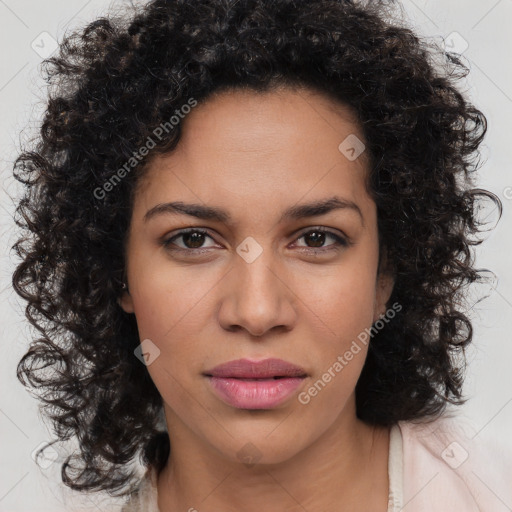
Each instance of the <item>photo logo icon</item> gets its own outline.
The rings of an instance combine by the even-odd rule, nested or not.
[[[263,249],[253,237],[247,237],[238,245],[236,251],[247,263],[251,263],[259,257],[263,251]]]
[[[355,134],[351,134],[347,137],[346,137],[338,147],[339,151],[350,161],[355,161],[365,150],[365,145]]]
[[[55,51],[58,47],[58,44],[54,37],[47,32],[43,31],[31,42],[31,47],[41,58],[45,59],[51,56]]]
[[[144,364],[148,366],[154,362],[158,358],[160,354],[160,349],[149,339],[144,339],[141,343],[134,351],[135,356]]]
[[[445,51],[453,53],[462,54],[468,49],[469,45],[468,41],[458,32],[454,31],[447,36],[444,40],[444,47]]]
[[[452,469],[456,469],[468,458],[469,454],[459,443],[454,441],[443,451],[441,455],[443,459]]]
[[[258,449],[253,443],[246,443],[237,453],[237,458],[244,463],[247,467],[251,467],[255,465],[262,457],[262,453]]]

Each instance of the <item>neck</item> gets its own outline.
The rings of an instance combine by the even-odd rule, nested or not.
[[[310,512],[366,509],[381,512],[387,511],[389,481],[388,476],[389,428],[370,426],[356,418],[355,414],[342,414],[333,425],[311,444],[288,459],[276,464],[250,464],[232,460],[186,428],[170,410],[166,409],[166,416],[171,442],[171,456],[158,478],[158,504],[161,512],[175,510],[209,512],[221,510],[228,512],[243,510],[249,512],[257,512],[264,510],[270,512]]]

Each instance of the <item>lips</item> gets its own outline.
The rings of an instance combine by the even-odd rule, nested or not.
[[[232,361],[222,364],[204,373],[215,395],[230,406],[241,409],[270,409],[276,407],[286,401],[303,383],[307,375],[304,369],[280,359],[271,358],[261,361],[251,361],[247,359]]]
[[[248,359],[241,359],[227,362],[217,366],[205,373],[205,375],[213,377],[233,378],[240,379],[263,379],[293,377],[305,377],[306,373],[304,369],[286,361],[274,358],[270,358],[260,361],[252,361]]]

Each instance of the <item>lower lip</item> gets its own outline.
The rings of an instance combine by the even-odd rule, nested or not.
[[[209,376],[208,379],[215,393],[226,403],[234,407],[244,409],[268,409],[278,406],[291,396],[299,386],[303,383],[304,379],[299,377],[275,379],[243,380],[244,379],[212,377]]]

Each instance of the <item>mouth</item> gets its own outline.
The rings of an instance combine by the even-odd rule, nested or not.
[[[219,377],[237,379],[280,379],[292,377],[305,377],[307,374],[305,370],[299,366],[281,359],[273,358],[269,358],[262,360],[240,359],[226,362],[219,365],[210,370],[208,370],[203,374],[209,377]]]
[[[284,379],[295,378],[288,376],[281,376],[259,377],[251,377],[251,378],[231,376],[221,377],[206,373],[204,376],[214,378],[219,378],[234,379],[244,381],[267,381]],[[308,375],[304,374],[305,375],[300,375],[296,377],[297,378],[304,378]]]
[[[306,371],[299,366],[277,358],[269,358],[264,360],[257,361],[246,359],[241,359],[227,362],[203,373],[207,380],[214,395],[228,405],[240,409],[273,409],[287,402],[305,380],[307,376]]]
[[[211,390],[216,397],[226,404],[236,409],[257,410],[269,410],[274,409],[286,403],[297,391],[304,383],[306,377],[278,377],[254,379],[234,378],[230,378],[207,376],[208,383]]]

